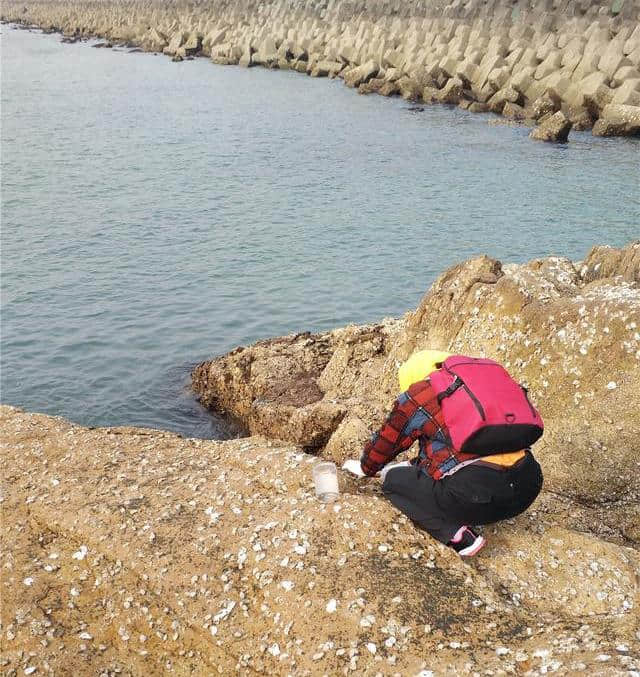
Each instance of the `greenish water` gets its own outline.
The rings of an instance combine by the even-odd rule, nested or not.
[[[413,112],[403,100],[359,96],[338,81],[314,79],[292,73],[216,66],[203,59],[177,64],[162,56],[60,44],[60,38],[2,27],[2,401],[93,425],[144,425],[215,438],[229,432],[194,401],[186,388],[192,364],[260,338],[297,331],[325,329],[399,315],[415,307],[436,276],[450,264],[482,252],[509,262],[557,253],[580,260],[594,243],[621,245],[640,235],[638,193],[638,140],[595,139],[589,134],[575,134],[565,148],[530,142],[526,129],[487,125],[488,118],[437,105]]]

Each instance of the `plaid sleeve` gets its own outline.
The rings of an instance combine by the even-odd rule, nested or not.
[[[383,426],[365,446],[360,461],[363,472],[369,476],[373,476],[400,453],[409,448],[415,439],[415,435],[407,433],[410,421],[418,409],[417,404],[404,392],[396,401]]]

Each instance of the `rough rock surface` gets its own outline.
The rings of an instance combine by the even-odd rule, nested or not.
[[[378,481],[341,479],[340,502],[324,507],[313,496],[310,468],[315,459],[296,448],[254,437],[224,442],[183,439],[173,434],[134,428],[87,429],[50,417],[0,406],[4,466],[2,496],[2,674],[115,675],[251,675],[404,675],[569,674],[618,675],[640,670],[637,617],[639,553],[569,529],[553,495],[544,495],[527,514],[488,531],[489,542],[482,555],[468,563],[412,526],[380,496]]]
[[[595,124],[593,130],[593,134],[597,136],[640,136],[640,107],[617,104],[611,104],[604,107],[602,115]]]
[[[317,77],[342,77],[346,83],[364,93],[401,96],[414,102],[459,104],[471,111],[482,111],[484,106],[467,104],[487,104],[492,113],[514,115],[514,104],[533,114],[533,104],[541,99],[554,101],[574,123],[574,129],[589,129],[610,104],[626,106],[625,120],[635,120],[640,114],[640,0],[567,0],[561,3],[521,0],[490,2],[475,0],[445,4],[422,0],[393,3],[386,0],[343,0],[319,1],[275,0],[270,2],[213,0],[203,3],[148,0],[39,0],[27,3],[10,0],[3,3],[0,20],[64,33],[64,41],[75,41],[93,36],[166,54],[178,61],[200,53],[219,64],[261,65],[268,68],[286,68]],[[597,133],[630,134],[628,122],[620,123],[617,113],[616,122],[598,125]],[[394,77],[382,85],[368,86],[372,78],[385,79],[391,71]]]
[[[536,128],[534,128],[530,134],[530,138],[547,142],[566,143],[572,124],[560,110],[554,114],[545,117]]]
[[[349,327],[318,335],[298,335],[262,342],[198,366],[193,373],[193,386],[204,404],[233,413],[255,433],[295,443],[339,462],[359,456],[363,443],[382,421],[397,393],[396,368],[417,349],[430,347],[494,358],[505,364],[517,379],[526,384],[545,421],[547,431],[535,450],[545,472],[546,489],[572,502],[567,523],[620,542],[640,544],[640,365],[640,241],[621,250],[596,246],[581,265],[559,257],[536,260],[524,265],[504,264],[484,256],[450,268],[435,282],[416,311],[399,320],[388,320],[378,325]]]

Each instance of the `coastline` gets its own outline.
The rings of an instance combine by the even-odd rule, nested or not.
[[[546,141],[566,141],[570,130],[592,129],[596,136],[640,135],[640,3],[627,1],[609,6],[599,2],[578,3],[573,0],[558,8],[549,2],[542,7],[523,0],[511,5],[497,3],[438,6],[417,1],[398,8],[389,3],[309,2],[302,6],[282,0],[264,6],[249,2],[233,4],[220,1],[196,8],[179,3],[60,2],[23,3],[4,2],[1,21],[25,27],[38,27],[48,32],[62,32],[65,42],[94,37],[146,51],[162,53],[178,61],[200,54],[219,64],[289,69],[316,77],[337,77],[360,92],[402,97],[415,103],[456,105],[473,112],[493,112],[516,124],[535,126],[530,136]]]
[[[253,436],[225,441],[200,440],[143,428],[85,428],[60,419],[0,405],[3,453],[7,470],[2,476],[3,646],[0,664],[6,673],[139,674],[408,675],[429,674],[620,674],[639,670],[637,608],[640,562],[640,476],[628,470],[638,464],[640,359],[640,240],[620,249],[596,246],[580,264],[555,256],[516,266],[480,256],[443,272],[414,313],[376,325],[340,328],[323,335],[302,334],[260,342],[196,367],[193,384],[207,405],[227,407],[234,397]],[[385,503],[377,479],[357,480],[341,472],[339,502],[321,505],[314,494],[311,470],[318,454],[338,461],[353,456],[394,395],[397,364],[412,351],[431,344],[494,355],[528,386],[545,419],[546,432],[534,451],[544,467],[545,487],[530,511],[485,530],[488,542],[480,557],[465,562]]]

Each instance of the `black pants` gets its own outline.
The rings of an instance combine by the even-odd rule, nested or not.
[[[416,467],[401,467],[392,469],[387,473],[382,488],[384,494],[396,507],[419,526],[443,543],[449,542],[461,526],[487,524],[514,517],[528,508],[539,494],[543,481],[541,469],[531,453],[527,452],[526,456],[510,468],[500,469],[474,464],[464,467],[450,476],[435,480]]]

